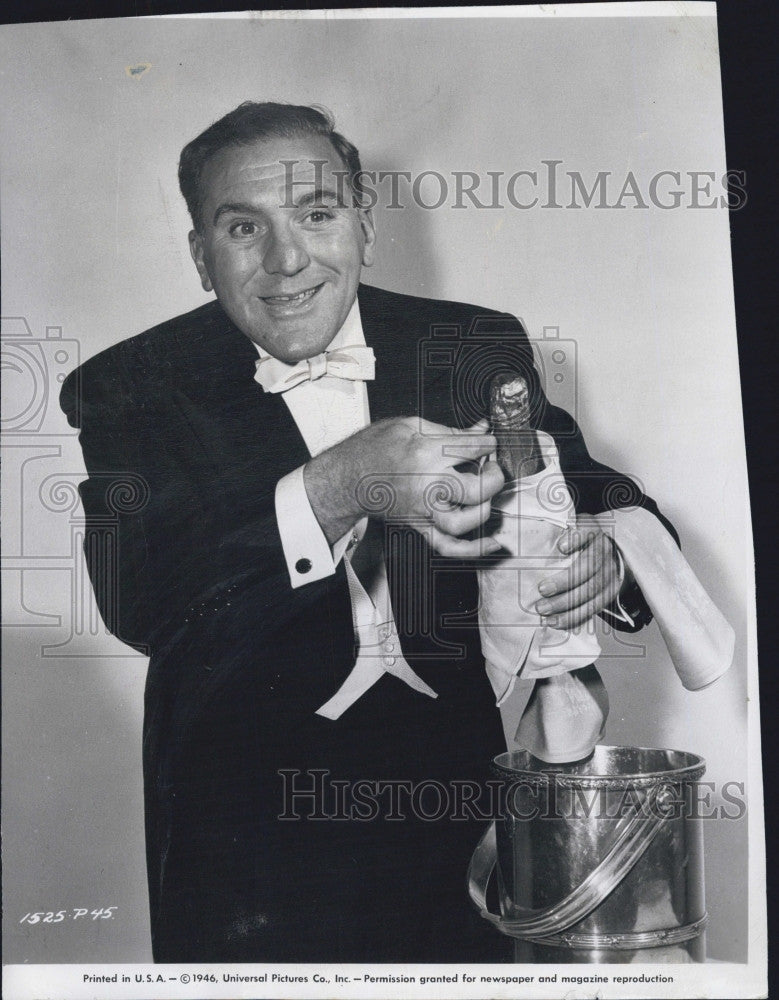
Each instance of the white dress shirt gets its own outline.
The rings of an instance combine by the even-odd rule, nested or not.
[[[302,466],[281,479],[276,486],[275,499],[276,518],[291,585],[296,588],[334,574],[339,561],[344,558],[351,601],[357,656],[354,667],[344,683],[316,713],[335,720],[385,673],[393,674],[416,690],[432,697],[438,696],[412,669],[402,656],[392,610],[379,530],[372,530],[366,540],[367,518],[363,518],[330,548],[312,509],[305,489]],[[370,424],[367,387],[364,381],[353,381],[326,375],[314,381],[306,381],[286,391],[283,397],[312,457]],[[366,344],[356,298],[343,325],[326,350]],[[269,356],[259,346],[255,345],[261,358]]]

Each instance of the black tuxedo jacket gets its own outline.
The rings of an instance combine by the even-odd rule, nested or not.
[[[153,942],[156,960],[472,960],[497,958],[504,942],[470,912],[462,883],[470,847],[479,835],[470,823],[419,822],[419,815],[396,825],[381,815],[373,824],[283,822],[291,771],[307,781],[313,767],[348,782],[480,780],[488,760],[503,748],[502,731],[481,660],[476,622],[477,592],[473,566],[436,557],[418,532],[387,519],[385,550],[396,621],[406,659],[440,695],[434,701],[386,675],[336,723],[314,715],[346,677],[354,662],[351,611],[343,564],[332,577],[291,589],[275,520],[274,492],[277,481],[310,457],[281,394],[266,394],[253,379],[257,352],[214,301],[94,356],[64,383],[61,404],[80,435],[89,478],[80,487],[87,520],[85,551],[95,592],[106,624],[121,640],[150,653],[144,732],[147,843]],[[529,379],[535,425],[553,435],[577,510],[592,513],[637,503],[659,513],[630,479],[592,460],[574,418],[545,399],[524,330],[512,316],[462,304],[419,299],[361,285],[358,298],[366,341],[375,350],[377,378],[367,386],[372,420],[415,414],[448,426],[468,426],[486,414],[489,378],[507,365]],[[326,917],[300,932],[300,921],[313,906]],[[313,798],[298,797],[294,805],[314,809]]]

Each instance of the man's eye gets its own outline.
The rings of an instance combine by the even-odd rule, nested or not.
[[[330,209],[324,208],[317,208],[311,210],[306,217],[307,220],[315,224],[321,224],[334,218],[334,214]]]
[[[230,235],[238,237],[250,237],[256,235],[257,231],[257,227],[255,223],[247,221],[241,221],[232,224],[229,229]]]

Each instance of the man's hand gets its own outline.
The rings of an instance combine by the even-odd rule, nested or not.
[[[491,539],[469,539],[462,537],[481,527],[490,515],[490,501],[503,485],[504,477],[497,463],[487,462],[479,468],[476,462],[496,449],[495,437],[487,432],[487,420],[461,431],[414,417],[389,419],[372,424],[309,461],[304,470],[304,481],[311,506],[330,545],[366,515],[407,523],[426,535],[432,547],[442,555],[467,559],[498,552],[500,544]],[[473,462],[473,471],[462,471],[455,467]]]
[[[619,562],[614,545],[598,526],[585,517],[579,517],[576,528],[567,532],[558,543],[559,551],[565,555],[576,553],[569,567],[543,580],[538,588],[542,598],[535,606],[535,610],[544,617],[544,624],[563,630],[571,630],[581,625],[613,602],[620,590]]]

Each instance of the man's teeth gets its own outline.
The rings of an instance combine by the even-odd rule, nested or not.
[[[284,295],[263,297],[266,302],[273,302],[284,303],[300,301],[312,297],[318,289],[319,286],[293,295]]]

